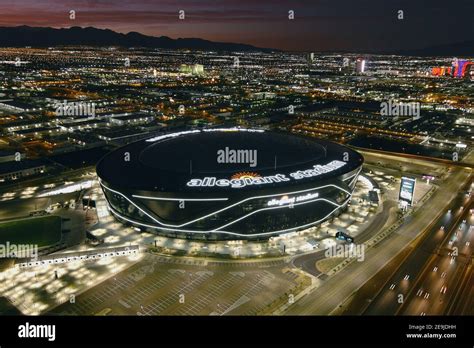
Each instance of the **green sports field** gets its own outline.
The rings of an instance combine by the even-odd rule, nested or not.
[[[60,241],[61,237],[61,218],[58,216],[44,216],[40,217],[27,218],[0,223],[0,244],[6,244],[7,241],[11,244],[36,244],[40,247],[52,245]]]

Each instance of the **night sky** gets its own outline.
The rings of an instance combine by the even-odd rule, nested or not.
[[[47,26],[59,28],[73,26],[106,28],[125,33],[135,31],[152,36],[187,37],[196,37],[210,40],[252,44],[257,46],[293,50],[317,51],[326,50],[385,50],[422,48],[434,45],[460,42],[474,39],[474,0],[271,0],[173,0],[0,0],[0,26]],[[186,20],[178,20],[178,10],[185,10]],[[69,10],[76,10],[76,20],[69,20]],[[288,10],[295,10],[295,20],[288,20]],[[397,20],[397,12],[404,9],[404,20]]]

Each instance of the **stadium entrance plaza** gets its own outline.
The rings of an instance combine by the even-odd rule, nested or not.
[[[301,231],[288,233],[283,235],[270,238],[267,242],[235,241],[208,242],[195,240],[177,239],[159,236],[144,232],[139,233],[133,228],[125,227],[115,220],[106,210],[105,200],[98,203],[98,212],[101,216],[99,224],[90,231],[98,238],[103,238],[107,246],[121,246],[129,244],[136,244],[148,247],[156,247],[160,252],[169,253],[179,251],[190,256],[217,256],[221,255],[238,258],[269,257],[298,254],[319,249],[325,249],[335,243],[334,237],[337,231],[344,231],[357,239],[357,235],[362,231],[383,208],[383,200],[397,201],[400,180],[381,171],[373,171],[363,174],[373,178],[384,192],[381,196],[381,201],[378,207],[371,204],[368,197],[368,186],[360,179],[355,189],[349,210],[337,217],[323,223],[318,227],[312,227]],[[432,186],[419,181],[417,187],[415,200],[420,199]]]
[[[76,261],[68,263],[20,269],[16,267],[0,273],[0,291],[21,313],[34,315],[49,312],[68,314],[94,314],[105,308],[111,314],[153,315],[158,314],[210,314],[214,315],[231,314],[269,314],[288,302],[289,295],[296,295],[311,285],[316,287],[320,280],[291,266],[292,255],[308,253],[327,248],[341,242],[334,239],[335,233],[341,229],[356,238],[384,208],[388,202],[397,200],[400,181],[381,169],[365,173],[378,183],[383,192],[379,206],[372,206],[368,199],[368,188],[362,180],[358,182],[349,210],[338,217],[324,223],[319,227],[272,238],[267,242],[230,241],[224,242],[205,242],[174,239],[156,236],[149,233],[138,233],[135,229],[124,226],[107,213],[104,200],[97,201],[97,212],[99,223],[90,229],[96,237],[105,239],[100,248],[139,245],[142,251],[136,256],[106,258],[94,261]],[[422,199],[433,185],[418,182],[415,201]],[[90,246],[83,245],[70,251],[91,250]],[[177,252],[182,256],[171,256]]]

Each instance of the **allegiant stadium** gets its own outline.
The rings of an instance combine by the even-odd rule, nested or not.
[[[97,174],[111,213],[119,220],[125,224],[168,237],[213,240],[236,239],[266,239],[272,236],[305,229],[319,224],[344,211],[349,203],[363,164],[363,157],[355,151],[337,143],[285,133],[255,129],[233,128],[198,129],[166,134],[132,143],[113,151],[100,160],[97,166]]]

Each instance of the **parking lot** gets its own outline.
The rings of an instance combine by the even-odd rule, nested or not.
[[[267,305],[296,286],[298,281],[292,272],[283,272],[284,261],[228,262],[210,262],[205,264],[200,260],[190,264],[182,263],[184,259],[168,258],[156,255],[147,254],[144,259],[133,266],[76,297],[75,303],[66,303],[48,312],[52,314],[73,315],[87,315],[96,314],[105,309],[110,308],[109,315],[224,315],[255,314]]]

